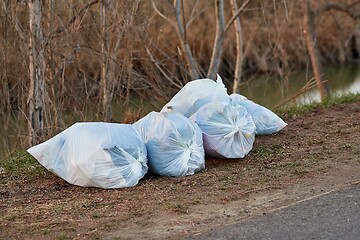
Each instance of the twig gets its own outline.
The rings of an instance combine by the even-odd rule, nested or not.
[[[224,33],[226,33],[229,29],[232,24],[241,12],[246,6],[250,1],[251,0],[246,0],[248,1],[245,1],[242,5],[236,12],[233,16],[228,22],[224,30]]]
[[[299,90],[293,95],[289,98],[281,102],[277,105],[276,105],[274,109],[276,109],[291,101],[300,95],[309,90],[315,87],[316,87],[317,84],[314,78],[312,78],[306,85]],[[323,82],[323,83],[328,81],[326,80],[321,82]]]
[[[69,20],[65,26],[61,27],[58,28],[55,32],[54,36],[51,37],[53,38],[58,35],[65,31],[73,24],[74,24],[75,20],[83,14],[90,8],[94,5],[100,2],[100,0],[94,0],[90,2],[84,7],[75,15],[71,18]]]
[[[146,51],[151,60],[155,65],[157,69],[161,72],[166,79],[175,86],[180,89],[182,88],[182,86],[173,81],[165,72],[160,66],[157,61],[156,62],[154,57],[155,56],[153,56],[148,48],[146,48]]]
[[[156,6],[157,5],[153,2],[155,1],[152,1],[152,6],[155,12],[161,17],[167,21],[176,28],[176,24],[173,22],[175,21],[173,21],[162,13],[161,12]]]

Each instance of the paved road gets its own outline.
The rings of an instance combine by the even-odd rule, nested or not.
[[[313,239],[360,240],[360,184],[355,186],[326,194],[291,206],[283,209],[236,223],[236,224],[215,229],[209,232],[193,236],[189,239],[252,239],[260,240],[264,239],[279,240],[306,240]]]

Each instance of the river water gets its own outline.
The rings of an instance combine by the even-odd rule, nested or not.
[[[271,77],[263,77],[248,81],[242,84],[240,90],[241,94],[258,103],[273,110],[277,106],[288,104],[286,105],[294,104],[296,105],[309,103],[315,101],[320,101],[320,96],[315,84],[313,87],[304,92],[300,90],[311,83],[311,75],[306,71],[292,74],[289,78]],[[331,95],[336,96],[348,93],[360,93],[360,65],[352,65],[341,68],[329,68],[325,69],[325,79],[327,79]],[[2,158],[10,153],[19,149],[24,138],[18,136],[26,136],[26,125],[18,120],[9,116],[0,116],[0,163]],[[116,109],[121,109],[114,106],[114,114],[116,114]]]
[[[241,94],[258,103],[272,109],[278,106],[286,104],[289,105],[298,105],[310,103],[316,101],[320,101],[320,95],[312,75],[306,71],[302,71],[294,74],[287,78],[273,77],[264,77],[249,81],[243,84],[242,85],[240,90]],[[324,77],[328,84],[331,96],[337,96],[349,93],[360,93],[360,65],[356,64],[341,68],[324,68],[325,73]],[[308,85],[314,86],[303,93],[301,89]]]

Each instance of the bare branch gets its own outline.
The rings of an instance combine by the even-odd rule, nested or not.
[[[192,8],[191,13],[189,19],[192,19],[195,15],[195,13],[199,3],[199,0],[196,0],[196,1],[193,7]]]
[[[195,14],[196,13],[194,13],[196,9],[196,4],[193,8],[193,10],[189,19],[187,23],[186,24],[187,29],[195,19],[201,14],[205,11],[206,11],[206,8],[211,4],[213,3],[210,0],[205,7],[200,11]]]
[[[181,4],[180,0],[175,0],[174,3],[174,13],[176,20],[177,24],[177,28],[178,34],[180,38],[182,49],[185,53],[186,59],[190,72],[191,78],[195,79],[199,78],[199,74],[197,70],[197,63],[192,54],[191,48],[190,47],[187,41],[184,28],[182,21],[180,17],[181,12],[180,7],[181,9]]]
[[[211,60],[209,68],[207,75],[207,77],[211,79],[215,79],[217,73],[220,65],[221,60],[224,35],[224,26],[225,22],[224,13],[224,4],[223,0],[215,0],[216,22],[216,32],[214,44],[212,54]]]
[[[304,17],[303,22],[304,20],[304,32],[303,30],[305,36],[306,44],[311,61],[314,74],[320,94],[321,100],[330,95],[328,87],[326,83],[324,83],[323,76],[323,72],[322,65],[319,58],[320,54],[319,53],[316,36],[316,17],[314,11],[311,10],[309,6],[309,0],[302,0],[302,5]]]
[[[157,5],[153,2],[155,1],[152,1],[152,6],[155,12],[161,17],[167,21],[171,24],[176,28],[176,24],[173,22],[175,21],[173,21],[162,13],[161,12],[156,6]]]
[[[174,3],[174,10],[173,8],[174,14],[176,19],[178,32],[182,40],[183,38],[184,40],[185,35],[184,33],[184,29],[182,21],[180,18],[180,10],[181,4],[180,0],[175,0]]]
[[[246,0],[242,5],[236,12],[233,16],[228,22],[224,30],[224,33],[226,33],[229,29],[234,21],[239,15],[241,12],[246,6],[250,1],[251,0]]]
[[[181,5],[182,19],[183,24],[184,28],[184,39],[187,39],[187,26],[185,17],[185,13],[183,0],[179,0],[181,1],[181,4],[179,5]]]
[[[60,34],[65,31],[72,25],[73,25],[77,18],[79,18],[81,16],[89,9],[94,5],[100,2],[102,0],[94,0],[88,3],[88,4],[78,11],[78,13],[71,18],[70,18],[65,26],[61,27],[60,27],[55,31],[55,35],[53,37]]]
[[[234,26],[235,30],[236,40],[236,51],[237,49],[235,68],[234,78],[233,85],[233,93],[239,92],[238,91],[239,85],[241,80],[242,72],[242,68],[244,56],[243,51],[243,43],[242,32],[240,19],[239,15],[235,20]],[[237,10],[237,5],[236,0],[230,0],[231,8],[234,16]]]
[[[151,60],[155,65],[158,70],[160,71],[167,80],[179,89],[183,88],[181,87],[183,86],[173,81],[171,77],[169,77],[159,64],[158,61],[156,61],[150,50],[147,48],[146,47],[146,51]]]

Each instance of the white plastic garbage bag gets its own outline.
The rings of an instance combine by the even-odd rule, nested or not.
[[[243,158],[252,148],[255,138],[255,125],[249,113],[244,108],[239,105],[233,105],[229,103],[216,103],[212,102],[205,105],[194,114],[193,118],[203,132],[203,137],[205,152],[208,156],[231,158]]]
[[[246,108],[248,112],[252,117],[256,126],[256,134],[260,135],[271,134],[275,133],[279,131],[288,125],[278,116],[273,112],[265,107],[253,102],[253,101],[249,100],[245,97],[239,94],[234,93],[230,95],[231,102],[234,104],[238,104]]]
[[[189,82],[162,108],[161,112],[166,112],[173,111],[178,112],[182,114],[187,117],[192,116],[199,108],[208,103],[214,101],[225,101],[225,102],[229,101],[229,97],[227,93],[227,89],[223,83],[221,78],[218,74],[216,82],[210,79],[200,79]]]
[[[145,145],[137,132],[132,125],[95,122],[90,123],[77,123],[45,142],[30,148],[28,152],[32,155],[47,169],[72,184],[85,187],[114,188],[130,187],[136,185],[141,178],[145,175],[148,169],[147,164],[147,153]]]
[[[173,112],[160,113],[156,112],[151,112],[146,116],[133,124],[134,126],[142,137],[146,145],[148,154],[148,160],[149,171],[158,175],[173,176],[182,176],[191,175],[205,167],[205,161],[202,137],[202,133],[199,127],[193,122],[179,113]]]

